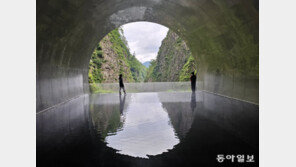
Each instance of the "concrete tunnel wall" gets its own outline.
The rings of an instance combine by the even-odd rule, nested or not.
[[[37,0],[37,72],[37,101],[36,106],[38,112],[65,101],[89,92],[88,77],[88,66],[91,55],[97,43],[110,31],[124,24],[137,21],[147,21],[161,24],[173,30],[186,41],[198,65],[198,80],[202,82],[199,87],[200,89],[240,99],[258,103],[259,63],[259,41],[258,37],[259,27],[259,16],[258,1],[254,0],[159,0],[46,0]]]

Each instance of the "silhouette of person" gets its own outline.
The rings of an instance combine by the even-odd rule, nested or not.
[[[120,102],[120,115],[123,115],[123,113],[125,102],[126,95],[125,94],[122,100],[121,96],[119,96]]]
[[[123,83],[122,74],[120,74],[119,77],[119,87],[120,85],[119,89],[119,93],[121,96],[121,90],[122,88],[125,95],[126,93],[125,88]]]
[[[193,71],[191,74],[190,81],[191,79],[191,88],[192,92],[195,92],[196,84],[196,76]]]
[[[192,92],[191,97],[191,109],[193,113],[196,107],[196,96],[195,92]]]

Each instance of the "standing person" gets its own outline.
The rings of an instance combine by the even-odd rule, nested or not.
[[[119,89],[119,93],[121,96],[121,90],[122,88],[125,95],[126,93],[123,82],[122,75],[121,73],[119,76],[119,87],[120,85]]]
[[[190,81],[191,79],[191,86],[192,92],[195,92],[196,84],[196,76],[193,71],[191,74]]]

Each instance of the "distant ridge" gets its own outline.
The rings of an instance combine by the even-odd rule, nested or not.
[[[177,34],[170,30],[169,30],[166,37],[163,40],[158,52],[156,59],[150,62],[151,64],[148,69],[146,75],[145,82],[169,82],[186,81],[190,81],[190,73],[196,69],[195,61],[189,49],[186,44]]]
[[[146,76],[146,68],[135,56],[130,53],[125,36],[123,35],[121,27],[117,29],[115,29],[106,35],[103,40],[101,40],[95,49],[91,57],[89,65],[89,83],[117,83],[119,74],[123,74],[123,78],[124,82],[143,82]]]
[[[149,68],[149,67],[151,63],[151,61],[147,61],[143,63],[142,63],[145,67]]]

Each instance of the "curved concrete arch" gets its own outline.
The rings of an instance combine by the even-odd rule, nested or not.
[[[91,54],[95,46],[107,33],[123,24],[138,21],[148,21],[164,25],[177,33],[185,40],[198,64],[198,76],[201,83],[198,88],[224,95],[258,103],[258,64],[259,57],[258,52],[258,14],[258,1],[250,0],[186,0],[182,1],[172,0],[78,0],[74,1],[68,0],[37,0],[37,106],[37,112],[45,109],[88,92],[88,65]]]

